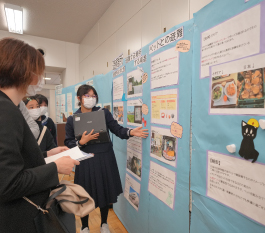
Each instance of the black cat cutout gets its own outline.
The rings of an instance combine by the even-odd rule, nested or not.
[[[258,121],[254,119],[250,119],[247,123],[243,121],[242,122],[242,132],[243,140],[242,140],[240,148],[239,153],[240,156],[247,160],[252,159],[252,163],[254,163],[257,159],[259,155],[259,152],[255,150],[254,141],[255,137],[256,139],[257,131],[259,125]]]

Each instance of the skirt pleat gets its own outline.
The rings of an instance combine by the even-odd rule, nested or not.
[[[116,159],[112,148],[110,151],[102,153],[95,154],[93,158],[81,161],[79,166],[76,165],[75,178],[74,182],[80,185],[88,192],[95,202],[95,206],[101,208],[106,206],[112,203],[117,203],[117,198],[122,192],[122,187]]]

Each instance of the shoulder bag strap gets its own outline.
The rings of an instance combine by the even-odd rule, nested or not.
[[[83,204],[87,202],[88,202],[89,198],[84,199],[86,200],[80,201],[72,201],[64,199],[63,199],[57,202],[59,203],[66,202],[70,202],[74,204]]]
[[[44,126],[40,136],[38,140],[38,145],[40,146],[41,143],[47,128],[48,127]]]

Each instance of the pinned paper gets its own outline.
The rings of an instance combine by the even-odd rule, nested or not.
[[[148,74],[146,73],[144,73],[142,77],[142,83],[146,83],[146,82],[148,79]]]
[[[229,153],[235,153],[236,151],[236,145],[234,144],[230,144],[232,145],[227,145],[226,148],[227,149]]]
[[[183,40],[179,41],[176,45],[176,51],[183,52],[188,52],[190,50],[190,46],[191,44],[189,40]]]
[[[263,129],[264,131],[265,127],[265,120],[264,119],[260,119],[259,122],[259,124],[262,130]]]
[[[142,107],[142,113],[145,115],[149,114],[148,113],[148,106],[145,104],[143,104]]]
[[[179,138],[182,138],[183,128],[181,125],[175,122],[172,122],[170,130],[172,135]]]

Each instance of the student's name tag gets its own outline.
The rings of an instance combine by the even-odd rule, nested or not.
[[[80,117],[75,117],[75,121],[80,121]]]

